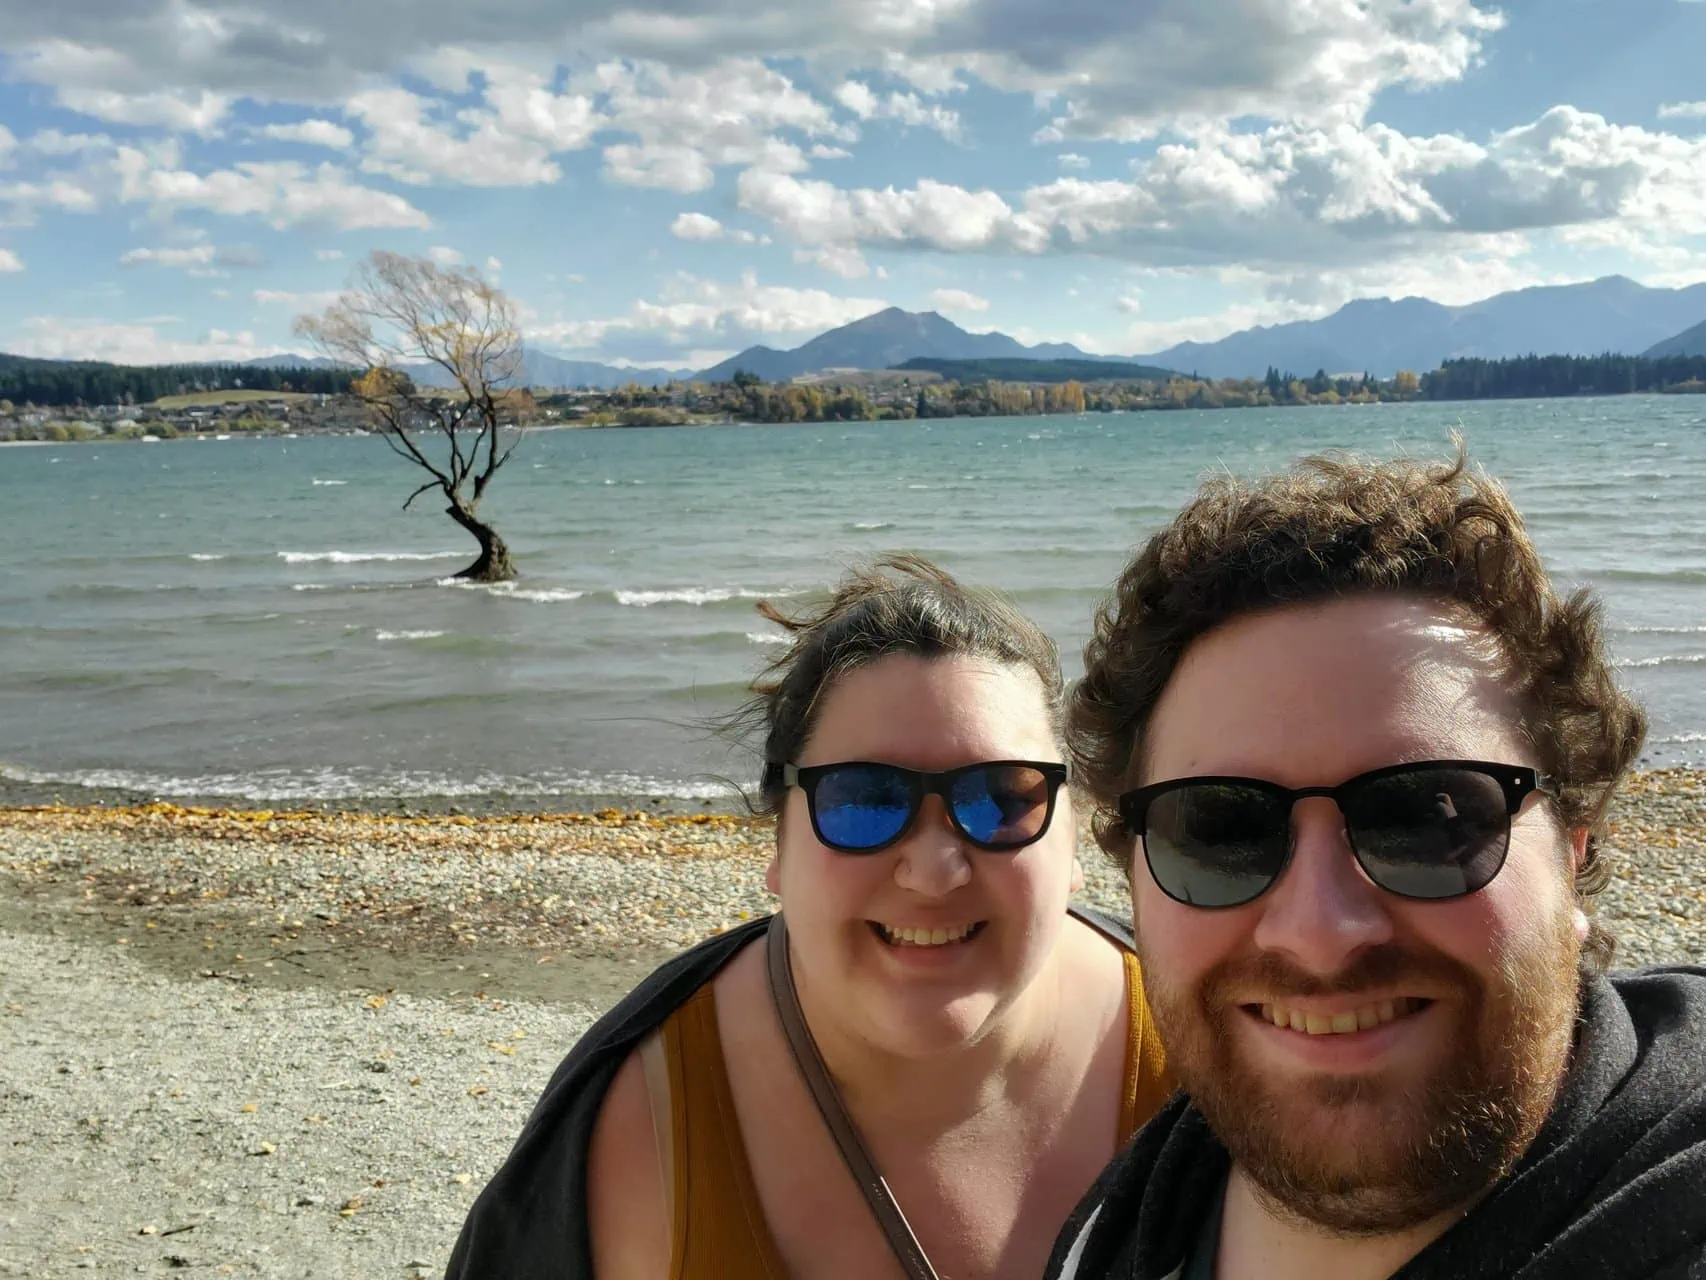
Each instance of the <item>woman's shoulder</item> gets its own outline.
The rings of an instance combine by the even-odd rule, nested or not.
[[[473,1206],[453,1253],[446,1279],[495,1275],[535,1277],[588,1274],[575,1268],[578,1261],[591,1265],[587,1213],[587,1162],[595,1125],[612,1084],[638,1045],[715,976],[748,943],[763,933],[767,917],[717,936],[667,961],[589,1028],[558,1067],[529,1116],[513,1149]]]

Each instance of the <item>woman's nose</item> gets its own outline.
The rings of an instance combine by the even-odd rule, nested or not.
[[[902,887],[926,897],[941,897],[966,883],[971,875],[970,855],[965,842],[951,824],[945,806],[939,796],[927,795],[912,829],[896,846],[895,880]]]

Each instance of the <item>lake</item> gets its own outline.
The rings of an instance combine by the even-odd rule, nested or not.
[[[886,549],[919,551],[968,581],[1003,588],[1057,637],[1072,675],[1095,603],[1136,545],[1173,513],[1209,469],[1256,475],[1307,451],[1341,448],[1440,456],[1460,426],[1478,459],[1511,487],[1555,576],[1604,595],[1619,666],[1653,713],[1648,765],[1706,762],[1706,397],[1626,398],[693,429],[561,430],[530,435],[495,483],[485,507],[510,544],[523,578],[494,588],[453,584],[447,577],[473,558],[473,544],[426,497],[400,511],[418,476],[376,437],[111,442],[0,449],[5,546],[0,565],[0,771],[12,781],[121,787],[166,796],[221,796],[270,803],[362,797],[562,797],[723,794],[719,777],[751,778],[753,758],[709,733],[705,722],[732,707],[781,636],[753,607],[821,591],[847,563]]]

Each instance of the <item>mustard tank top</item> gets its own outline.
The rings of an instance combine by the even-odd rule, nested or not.
[[[713,984],[707,983],[662,1024],[661,1039],[668,1072],[673,1160],[673,1211],[670,1280],[725,1280],[732,1276],[787,1280],[787,1274],[766,1223],[739,1126],[719,1038]],[[1143,994],[1137,958],[1124,953],[1129,1016],[1117,1144],[1121,1146],[1162,1106],[1174,1088]]]

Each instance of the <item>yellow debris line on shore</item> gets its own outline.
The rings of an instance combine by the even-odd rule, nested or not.
[[[388,814],[363,811],[228,809],[156,802],[130,806],[73,806],[64,804],[0,807],[0,823],[23,819],[39,819],[57,823],[74,823],[80,820],[97,826],[139,819],[153,819],[186,825],[213,822],[257,825],[280,824],[323,825],[364,824],[405,827],[436,826],[479,827],[503,825],[629,827],[664,829],[689,827],[734,829],[768,825],[765,820],[728,814],[709,813],[657,815],[608,807],[591,813],[569,812],[494,812],[486,814]]]

